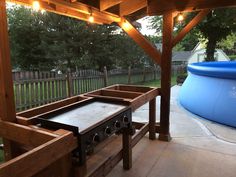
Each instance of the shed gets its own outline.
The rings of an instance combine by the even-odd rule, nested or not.
[[[206,54],[206,49],[204,48],[203,48],[193,51],[192,55],[190,56],[188,60],[188,64],[194,63],[197,62],[203,62],[205,58]],[[214,55],[217,62],[218,61],[228,61],[230,60],[228,56],[220,49],[216,49],[216,51]]]
[[[172,64],[187,64],[189,59],[192,54],[191,51],[176,51],[178,52],[173,52],[172,55]]]

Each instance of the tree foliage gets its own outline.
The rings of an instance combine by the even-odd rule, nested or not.
[[[201,33],[207,40],[206,55],[207,53],[205,60],[208,61],[215,61],[214,54],[217,43],[224,39],[229,35],[234,32],[236,32],[236,8],[231,8],[233,9],[222,9],[212,10],[203,21],[199,24],[197,28],[201,31]]]
[[[207,42],[206,53],[207,53],[206,58],[207,61],[211,61],[214,60],[214,54],[217,43],[219,43],[223,40],[227,38],[227,36],[236,32],[236,9],[234,8],[230,8],[226,9],[222,9],[212,10],[203,21],[187,34],[183,40],[176,46],[175,50],[192,50],[197,43],[203,38],[208,41]],[[157,34],[160,35],[162,31],[162,18],[163,17],[159,16],[157,17],[153,17],[150,21],[150,28],[155,29]],[[174,30],[174,35],[178,33],[196,14],[197,13],[187,13],[189,14],[185,14],[186,18],[183,23],[179,24],[175,21]]]
[[[11,54],[12,62],[15,68],[23,70],[49,70],[56,69],[65,71],[69,68],[71,70],[75,70],[79,68],[85,69],[90,68],[102,70],[105,65],[109,69],[117,67],[126,67],[130,66],[135,67],[143,67],[145,63],[150,63],[148,58],[140,48],[130,39],[123,32],[119,31],[117,26],[111,25],[101,25],[91,24],[71,18],[54,14],[48,12],[44,13],[32,11],[33,10],[20,6],[15,6],[8,9],[9,30],[11,46]]]

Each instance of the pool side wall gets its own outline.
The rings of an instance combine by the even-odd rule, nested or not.
[[[181,105],[191,112],[200,116],[207,119],[220,123],[231,126],[236,127],[236,79],[219,78],[215,77],[209,77],[205,75],[199,75],[190,73],[182,86],[179,97],[180,103]]]

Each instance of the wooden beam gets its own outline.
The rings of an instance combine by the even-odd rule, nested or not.
[[[170,101],[171,75],[171,71],[172,51],[172,42],[173,22],[173,17],[172,13],[167,13],[163,15],[163,31],[162,42],[163,46],[162,53],[162,60],[161,64],[162,68],[161,73],[161,102],[160,123],[160,130],[159,139],[165,141],[170,141],[171,137],[170,138],[169,127],[170,107]]]
[[[1,165],[0,166],[0,176],[3,177],[30,177],[36,174],[54,162],[61,158],[70,153],[76,148],[77,148],[77,140],[73,135],[73,133],[69,132],[67,132],[67,133],[46,143],[41,145],[36,148],[17,157]]]
[[[147,0],[127,0],[121,3],[120,4],[120,15],[121,17],[124,16],[131,14],[137,11],[146,7],[147,5]]]
[[[142,122],[132,122],[133,126],[135,126],[135,130],[136,129],[140,130],[146,123]],[[156,123],[155,124],[155,131],[156,133],[160,133],[160,123],[158,122]]]
[[[11,70],[12,70],[10,58],[10,52],[8,34],[7,18],[6,11],[6,5],[5,0],[1,0],[0,3],[0,116],[2,120],[12,122],[16,122],[16,118],[15,107],[14,98],[13,85],[12,74]],[[8,160],[17,155],[17,149],[12,142],[8,141],[7,139],[3,139],[4,144],[4,148],[5,160]]]
[[[93,155],[98,157],[96,159],[92,159],[93,157],[87,161],[89,163],[88,168],[89,168],[87,176],[90,177],[106,176],[122,159],[123,155],[123,152],[122,147],[119,146],[120,142],[121,143],[123,142],[117,138],[108,144],[104,150],[104,151],[96,153],[99,155]],[[132,147],[133,147],[145,136],[149,129],[149,126],[147,122],[133,137],[132,135],[131,146]],[[99,162],[98,166],[97,164],[95,166],[95,163],[98,163]],[[105,154],[105,158],[103,158],[104,156]],[[108,155],[106,154],[111,153]],[[91,165],[89,164],[94,163]]]
[[[84,101],[86,99],[92,99],[84,96],[79,95],[81,96],[75,96],[58,101],[51,103],[47,104],[34,108],[30,109],[20,112],[17,113],[17,116],[28,118],[32,118],[33,117],[44,113],[50,111],[54,110],[67,105]]]
[[[102,88],[101,93],[103,96],[108,96],[121,98],[125,99],[123,98],[133,99],[137,97],[142,95],[141,93],[133,92],[125,91],[115,90],[103,89]]]
[[[133,147],[146,135],[149,130],[149,123],[146,123],[137,133],[136,132],[134,136],[133,134],[132,141],[132,147]]]
[[[135,27],[124,18],[122,18],[121,22],[118,23],[119,26],[143,49],[154,61],[156,63],[160,65],[161,61],[161,54],[156,48],[156,47],[147,40]]]
[[[163,14],[167,12],[182,11],[180,12],[189,11],[193,11],[205,9],[219,8],[226,7],[235,7],[236,5],[236,1],[234,0],[190,0],[167,0],[169,1],[163,0],[148,0],[148,8],[147,6],[148,15],[159,15]]]
[[[210,9],[206,9],[201,11],[185,26],[173,40],[172,45],[173,47],[185,37],[199,22],[203,20],[206,15],[211,11]]]
[[[100,10],[102,11],[106,10],[111,7],[121,3],[121,2],[125,0],[100,0]]]
[[[150,101],[154,98],[156,98],[159,94],[160,96],[159,89],[155,88],[157,89],[153,89],[142,95],[132,100],[131,103],[132,111],[134,111],[140,107],[141,106]]]
[[[13,141],[26,145],[29,145],[35,147],[47,142],[48,141],[53,139],[54,138],[58,137],[58,135],[54,134],[39,130],[34,129],[27,126],[25,126],[9,122],[1,121],[0,119],[0,137],[6,138]]]
[[[149,102],[149,139],[154,140],[156,139],[156,98],[154,98],[150,101]]]
[[[118,22],[120,21],[120,17],[116,15],[112,14],[108,12],[102,12],[98,9],[79,2],[77,2],[71,3],[67,1],[55,0],[42,0],[41,2],[40,0],[41,8],[51,12],[75,18],[82,20],[87,21],[91,13],[94,17],[94,23],[103,24],[101,23],[109,24],[113,22]],[[24,5],[31,6],[32,1],[30,0],[7,0],[10,2],[15,2],[15,3]]]

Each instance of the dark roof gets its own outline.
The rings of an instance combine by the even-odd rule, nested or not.
[[[188,61],[188,60],[192,53],[190,52],[192,51],[176,51],[178,52],[173,52],[172,55],[172,61]]]

